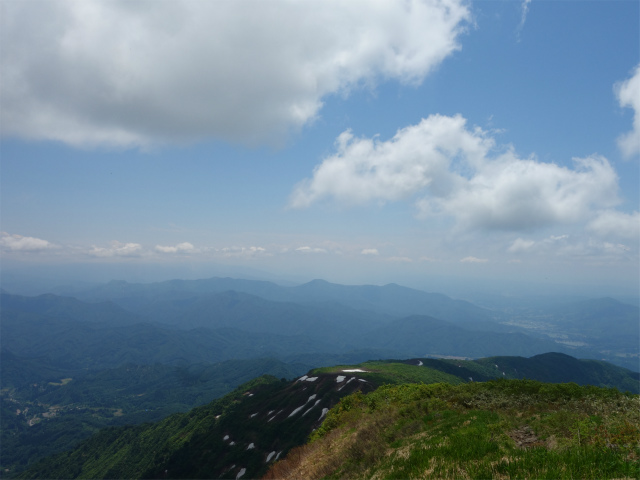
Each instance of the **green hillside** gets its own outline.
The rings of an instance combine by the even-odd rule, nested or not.
[[[612,389],[546,384],[527,380],[517,381],[469,382],[468,374],[496,376],[495,366],[472,361],[414,359],[405,361],[371,361],[360,364],[318,368],[291,382],[264,376],[244,385],[225,397],[186,413],[173,415],[157,423],[106,429],[82,443],[75,449],[44,460],[22,474],[21,478],[235,478],[242,472],[244,478],[255,478],[265,473],[275,461],[284,458],[291,449],[303,445],[314,429],[319,429],[318,439],[336,428],[341,431],[342,414],[333,412],[325,422],[327,412],[344,397],[359,392],[354,400],[343,400],[336,412],[350,411],[355,404],[362,413],[363,424],[378,409],[393,422],[399,422],[393,433],[373,431],[389,441],[383,452],[422,432],[418,427],[429,423],[414,415],[425,415],[436,407],[443,411],[433,419],[452,418],[451,422],[442,425],[452,429],[470,418],[465,416],[464,409],[490,410],[483,429],[498,434],[506,446],[509,431],[500,429],[513,424],[514,432],[521,428],[516,419],[528,420],[527,428],[538,428],[535,422],[525,415],[541,415],[545,404],[549,410],[571,408],[551,422],[565,422],[564,433],[573,431],[575,421],[593,421],[596,426],[604,422],[610,439],[625,434],[624,421],[635,422],[635,416],[626,416],[639,397]],[[571,445],[572,437],[559,437],[560,433],[552,433],[562,445]],[[620,477],[634,472],[616,467]],[[365,431],[361,436],[365,445],[371,432]],[[618,455],[627,448],[624,442],[614,453]],[[425,400],[436,396],[442,394],[433,405]],[[412,418],[405,430],[403,415]],[[385,405],[396,405],[396,411],[387,410]],[[373,451],[380,453],[382,447],[373,445]],[[490,361],[504,363],[500,356]],[[401,401],[406,404],[406,411],[398,406]],[[503,411],[510,423],[503,423]],[[298,478],[309,478],[298,471]],[[495,445],[487,451],[497,452]],[[632,448],[627,454],[636,455]]]
[[[314,433],[309,444],[295,449],[283,460],[272,466],[265,479],[370,478],[607,478],[638,478],[640,471],[640,397],[622,394],[616,390],[565,384],[550,384],[527,380],[495,380],[487,383],[473,383],[455,386],[447,384],[407,384],[382,387],[364,396],[359,392],[344,398],[329,413],[321,428]]]

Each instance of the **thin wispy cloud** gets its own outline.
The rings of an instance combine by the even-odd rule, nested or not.
[[[479,258],[472,256],[468,256],[461,259],[460,260],[461,263],[487,263],[488,259],[483,258]]]
[[[516,37],[518,42],[522,41],[521,40],[521,36],[527,17],[529,10],[529,6],[532,0],[523,0],[521,6],[521,19],[519,24],[516,30]]]
[[[157,245],[155,248],[156,251],[163,253],[188,253],[196,251],[195,247],[189,242],[183,242],[174,246],[165,246]]]

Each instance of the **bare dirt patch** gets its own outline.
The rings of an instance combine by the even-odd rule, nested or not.
[[[515,443],[517,447],[523,449],[527,449],[533,447],[542,445],[543,442],[538,438],[531,428],[527,425],[512,431],[507,434]]]

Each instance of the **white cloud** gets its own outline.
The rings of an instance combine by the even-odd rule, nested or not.
[[[379,255],[379,253],[377,249],[373,248],[369,249],[363,249],[360,253],[363,255],[375,255],[373,256]]]
[[[123,243],[116,241],[112,241],[109,248],[99,247],[94,245],[87,253],[92,256],[99,257],[137,257],[142,255],[143,251],[142,246],[137,243]]]
[[[142,146],[156,142],[186,141],[212,137],[245,142],[268,141],[315,119],[327,94],[344,93],[360,86],[374,86],[383,79],[395,79],[404,83],[418,83],[459,46],[458,38],[470,19],[470,10],[464,0],[352,1],[330,0],[252,2],[250,9],[243,1],[97,1],[52,0],[45,2],[4,2],[1,26],[3,80],[0,89],[3,102],[3,134],[35,139],[54,139],[74,145]]]
[[[574,169],[538,161],[534,158],[520,159],[510,147],[498,154],[494,139],[479,128],[467,128],[465,119],[459,115],[453,116],[432,115],[416,125],[401,129],[388,141],[354,137],[348,130],[338,137],[335,154],[327,158],[314,169],[313,177],[298,184],[292,193],[289,204],[293,207],[303,208],[328,197],[344,204],[363,204],[375,201],[382,202],[413,198],[421,216],[444,215],[454,218],[460,227],[501,230],[526,231],[557,224],[577,223],[587,220],[598,210],[615,206],[618,202],[617,175],[606,158],[595,156],[574,160]]]
[[[176,253],[181,252],[179,253],[196,252],[195,247],[191,243],[187,242],[183,242],[174,246],[162,246],[158,245],[155,247],[156,251],[164,253]]]
[[[469,256],[461,259],[460,260],[461,263],[487,263],[488,259],[479,258],[471,256]]]
[[[541,259],[557,258],[562,259],[580,258],[580,261],[592,261],[603,262],[612,261],[617,262],[624,261],[637,263],[638,245],[636,240],[628,245],[618,242],[605,241],[597,238],[563,234],[565,235],[552,235],[536,240],[529,240],[517,239],[507,250],[511,253],[531,255]],[[611,224],[602,223],[607,226],[602,233],[602,237],[610,234],[608,228],[616,222]],[[629,215],[627,220],[632,220],[633,216]],[[640,224],[636,223],[636,228],[640,229]],[[638,222],[638,216],[635,221]]]
[[[327,250],[322,248],[314,248],[307,246],[303,246],[295,249],[295,251],[303,253],[327,253]]]
[[[614,90],[621,107],[628,107],[634,109],[633,130],[623,135],[618,138],[618,145],[622,152],[626,157],[630,157],[640,154],[640,65],[638,65],[632,77],[614,86]]]
[[[233,246],[231,247],[226,247],[221,249],[223,256],[229,258],[247,257],[268,256],[273,255],[269,253],[266,248],[253,246],[249,247]]]
[[[640,212],[634,212],[631,214],[627,214],[613,210],[606,210],[599,213],[597,217],[592,220],[587,226],[589,230],[598,235],[603,237],[607,237],[611,236],[620,238],[637,239],[640,237]]]
[[[508,249],[508,251],[514,253],[526,251],[530,249],[536,242],[532,240],[525,240],[521,238],[517,238],[513,243]]]
[[[466,121],[462,116],[449,117],[438,115],[432,115],[418,124],[401,129],[391,140],[383,142],[374,137],[356,139],[350,131],[346,131],[339,136],[336,142],[337,154],[327,158],[313,170],[313,178],[300,183],[293,192],[290,202],[291,206],[301,208],[329,195],[341,202],[349,204],[360,204],[375,200],[391,201],[405,198],[430,186],[436,194],[447,195],[455,187],[460,178],[451,171],[451,159],[461,154],[467,154],[472,161],[481,159],[493,143],[484,139],[481,134],[476,135],[463,129]]]
[[[520,41],[520,37],[525,24],[529,9],[529,6],[531,2],[531,0],[524,0],[522,1],[521,10],[521,20],[519,24],[516,32],[518,41]]]
[[[605,157],[594,156],[581,159],[575,158],[573,169],[529,159],[520,159],[510,152],[480,166],[458,191],[446,198],[432,200],[428,197],[423,201],[428,211],[439,210],[453,216],[464,226],[506,230],[530,230],[556,224],[570,224],[583,221],[591,215],[594,208],[611,207],[618,203],[617,190],[617,175]]]
[[[33,237],[23,236],[16,234],[10,234],[6,232],[0,232],[0,249],[11,251],[39,251],[54,248],[56,247],[48,241]]]

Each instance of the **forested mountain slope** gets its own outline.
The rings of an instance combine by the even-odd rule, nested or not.
[[[342,397],[356,391],[371,392],[383,384],[406,384],[443,382],[451,386],[468,382],[467,373],[486,369],[486,377],[497,375],[493,368],[471,361],[461,361],[457,364],[442,360],[431,360],[430,364],[441,364],[441,370],[426,366],[421,359],[399,362],[368,362],[360,365],[328,367],[314,370],[292,382],[263,377],[243,386],[230,395],[187,413],[174,415],[158,423],[126,428],[105,430],[80,445],[77,449],[46,460],[26,472],[22,477],[78,478],[235,478],[242,472],[248,478],[254,478],[264,473],[276,459],[283,458],[292,447],[303,444],[313,429],[319,427],[327,412]],[[611,391],[607,395],[617,398],[631,398]],[[459,377],[444,371],[458,371]],[[502,361],[499,356],[491,361]]]

